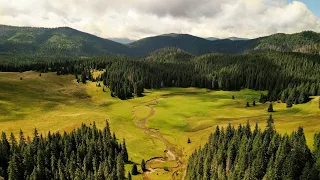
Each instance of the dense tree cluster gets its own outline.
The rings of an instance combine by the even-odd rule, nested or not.
[[[91,127],[83,124],[81,127],[69,133],[60,134],[59,132],[53,134],[49,133],[46,138],[38,134],[37,130],[35,130],[33,139],[25,138],[22,131],[17,139],[12,133],[9,140],[3,132],[0,143],[0,176],[10,180],[27,179],[61,179],[59,180],[69,179],[86,180],[84,179],[117,180],[121,180],[125,179],[125,171],[124,166],[128,159],[128,153],[126,147],[125,140],[121,143],[117,142],[115,134],[111,135],[108,122],[103,130],[96,129],[95,122]]]
[[[143,90],[145,88],[182,87],[193,87],[206,88],[216,90],[239,90],[243,88],[248,88],[256,90],[267,90],[268,94],[262,97],[260,102],[281,100],[289,105],[307,102],[311,96],[320,94],[320,66],[319,55],[311,55],[296,53],[265,53],[238,55],[208,54],[191,58],[191,55],[185,55],[178,49],[171,48],[167,50],[159,51],[145,59],[137,60],[122,56],[109,56],[90,58],[48,61],[42,62],[30,62],[0,63],[0,71],[16,71],[35,70],[43,72],[52,71],[58,74],[76,74],[79,82],[86,82],[86,80],[97,81],[103,81],[104,85],[110,88],[112,96],[116,96],[121,99],[127,99],[135,96],[142,96]],[[93,69],[105,71],[100,77],[94,79],[91,73]],[[188,59],[177,59],[173,62],[172,58],[184,58],[188,56]],[[174,56],[169,56],[168,51]],[[177,53],[172,52],[176,49]],[[164,59],[169,58],[168,61]]]
[[[207,179],[274,179],[311,180],[320,178],[320,133],[316,133],[314,141],[314,152],[311,152],[307,145],[304,133],[301,127],[290,135],[281,135],[277,133],[274,126],[271,115],[267,122],[267,126],[263,132],[257,125],[252,131],[249,123],[243,126],[241,125],[237,128],[229,125],[225,128],[216,128],[215,132],[210,135],[208,143],[203,147],[197,150],[190,156],[187,171],[186,179],[198,180]]]
[[[271,51],[290,52],[299,52],[304,53],[319,54],[320,52],[320,37],[318,33],[311,31],[304,31],[302,32],[289,35],[280,33],[269,36],[264,38],[260,38],[255,46],[254,51]]]

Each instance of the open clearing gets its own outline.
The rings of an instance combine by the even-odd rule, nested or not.
[[[142,159],[146,159],[149,172],[133,177],[139,179],[182,179],[188,156],[197,148],[205,143],[209,135],[217,125],[225,126],[230,123],[236,126],[250,121],[252,128],[256,122],[263,128],[269,115],[266,111],[269,103],[263,104],[257,103],[257,106],[245,108],[246,102],[258,101],[261,92],[246,90],[236,92],[218,91],[208,92],[204,89],[190,88],[172,88],[157,90],[147,90],[144,97],[122,101],[116,98],[112,98],[109,91],[103,92],[101,87],[96,87],[96,83],[78,84],[72,75],[58,76],[54,73],[42,73],[42,77],[37,72],[26,72],[22,73],[0,73],[0,131],[12,132],[17,135],[20,129],[27,135],[31,137],[35,127],[41,133],[60,131],[70,131],[84,123],[89,124],[95,121],[98,127],[103,127],[107,118],[112,128],[119,140],[126,139],[130,160],[139,164]],[[287,109],[284,103],[273,103],[275,112],[273,113],[276,129],[282,133],[290,133],[300,126],[304,127],[308,145],[312,148],[313,133],[320,130],[320,122],[319,97],[313,97],[313,101],[300,105],[294,105],[292,109]],[[127,170],[131,170],[131,165],[126,165]],[[192,143],[186,143],[189,137]],[[235,101],[230,98],[235,95]]]

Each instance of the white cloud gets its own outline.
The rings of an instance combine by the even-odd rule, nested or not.
[[[127,37],[133,39],[141,38],[147,36],[173,32],[178,33],[188,33],[199,36],[206,37],[212,36],[217,37],[226,37],[230,36],[249,37],[249,38],[267,35],[280,32],[291,33],[308,30],[320,31],[320,20],[302,2],[296,1],[286,5],[276,6],[273,5],[275,0],[164,0],[69,0],[0,0],[0,24],[5,24],[23,26],[54,27],[63,26],[67,26],[91,33],[103,37]]]

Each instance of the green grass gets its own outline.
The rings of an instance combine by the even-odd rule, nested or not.
[[[70,131],[84,123],[89,124],[95,121],[98,127],[103,127],[107,118],[112,128],[119,140],[126,139],[130,160],[136,163],[140,163],[142,158],[146,160],[158,156],[162,156],[166,148],[163,142],[147,134],[136,126],[134,120],[138,121],[150,114],[150,108],[145,106],[149,101],[157,99],[158,104],[154,106],[156,114],[148,119],[147,126],[155,131],[159,131],[169,141],[183,151],[183,162],[186,163],[188,157],[195,149],[204,144],[217,125],[225,126],[229,123],[237,126],[250,120],[252,128],[256,122],[263,128],[269,115],[266,111],[268,104],[258,104],[254,107],[245,108],[246,102],[258,101],[261,92],[249,90],[243,90],[235,92],[221,91],[214,91],[208,92],[204,89],[190,88],[173,88],[158,90],[147,90],[144,97],[124,101],[110,97],[110,91],[103,92],[101,87],[96,87],[95,83],[79,84],[74,80],[74,76],[58,76],[53,73],[43,73],[41,77],[35,72],[26,72],[22,73],[0,73],[0,131],[11,132],[17,134],[21,128],[27,135],[32,136],[35,127],[41,133],[61,131]],[[311,101],[301,105],[294,105],[292,109],[287,109],[283,103],[273,103],[275,112],[273,113],[276,129],[282,133],[290,133],[300,126],[304,127],[308,145],[312,147],[314,133],[320,130],[320,111],[318,107],[318,96]],[[149,174],[149,179],[170,179],[173,171],[168,172],[161,170]],[[175,166],[174,162],[166,162],[153,165],[157,167],[171,167]],[[130,170],[132,165],[126,165],[126,169]],[[140,174],[133,179],[142,179]],[[191,144],[187,143],[187,138],[191,138]],[[235,101],[230,98],[235,95]]]

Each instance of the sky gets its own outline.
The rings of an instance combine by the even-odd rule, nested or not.
[[[320,0],[302,0],[299,2],[301,2],[307,5],[307,6],[316,16],[320,17]],[[292,0],[288,1],[289,3],[294,1]]]
[[[320,32],[320,0],[213,0],[0,0],[0,24],[19,26],[52,27],[56,27],[67,26],[105,38],[122,37],[133,39],[138,39],[149,36],[170,33],[185,33],[203,37],[214,37],[223,38],[236,36],[237,37],[253,38],[278,33],[292,33],[310,30]]]

